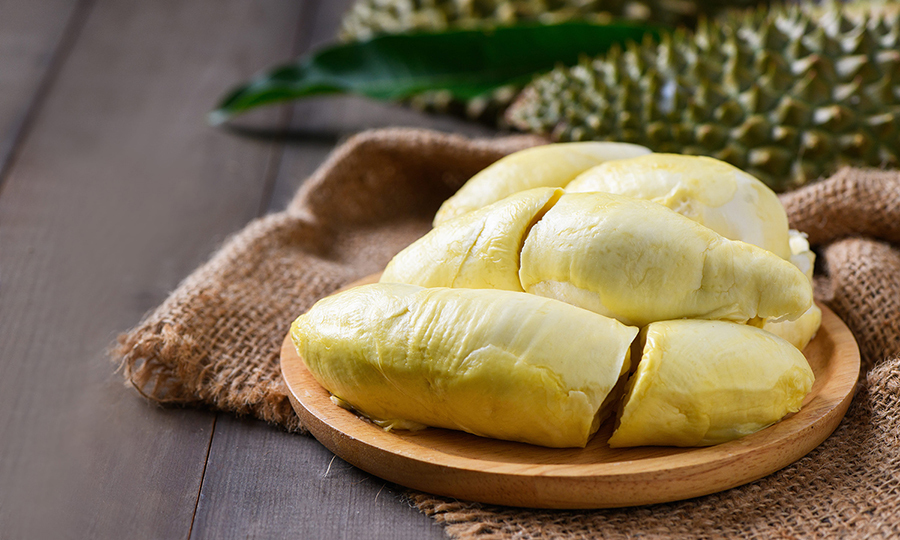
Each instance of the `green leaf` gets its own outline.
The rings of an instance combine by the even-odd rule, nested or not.
[[[454,30],[437,33],[382,35],[367,41],[347,43],[325,48],[304,56],[292,63],[276,67],[228,93],[209,117],[210,123],[219,124],[237,114],[260,105],[325,94],[352,93],[384,100],[398,100],[429,90],[444,90],[461,99],[470,99],[507,84],[527,81],[535,74],[550,70],[559,63],[571,65],[577,62],[580,55],[599,55],[615,44],[640,40],[649,35],[656,39],[660,36],[658,27],[623,23],[601,25],[584,22],[567,22],[553,25],[530,24],[481,30]]]

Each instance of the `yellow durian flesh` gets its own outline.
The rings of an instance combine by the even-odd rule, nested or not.
[[[292,324],[291,335],[299,354],[320,385],[361,413],[386,425],[424,425],[462,430],[478,435],[554,447],[583,447],[602,421],[598,413],[619,378],[629,369],[629,348],[638,330],[618,322],[557,301],[509,291],[431,288],[381,283],[354,288],[322,300]]]
[[[582,172],[606,161],[633,157],[650,153],[649,149],[634,144],[611,142],[579,142],[549,144],[524,150],[508,155],[482,170],[471,178],[451,197],[444,202],[436,214],[433,222],[435,226],[461,215],[496,202],[518,192],[538,187],[563,187]]]
[[[612,194],[596,193],[566,193],[532,228],[522,248],[519,278],[526,292],[557,299],[619,320],[626,324],[640,326],[656,321],[684,318],[718,319],[743,322],[753,318],[781,317],[794,320],[812,305],[812,289],[806,277],[793,265],[768,251],[743,242],[727,240],[713,231],[655,203]]]
[[[379,280],[386,283],[404,283],[428,287],[446,287],[522,291],[518,276],[519,254],[525,236],[530,228],[563,193],[561,188],[538,188],[514,194],[498,202],[441,224],[403,250],[391,260]]]
[[[804,349],[816,334],[821,324],[822,316],[821,308],[814,304],[796,320],[786,320],[782,321],[772,320],[767,320],[762,328],[788,341],[800,350]],[[808,280],[812,283],[815,257],[804,234],[794,230],[790,230],[790,245],[792,253],[790,261],[807,276]]]
[[[604,163],[581,174],[565,187],[567,192],[587,192],[596,191],[614,193],[652,201],[667,207],[715,231],[728,239],[744,241],[768,250],[785,259],[791,256],[786,212],[775,193],[758,179],[731,165],[713,158],[672,154],[651,154]]]
[[[790,254],[786,213],[774,192],[757,179],[733,166],[713,158],[670,154],[651,154],[645,156],[605,163],[583,173],[566,186],[567,192],[581,192],[598,191],[620,194],[654,201],[714,230],[729,239],[745,241],[771,251],[786,259]]]
[[[754,244],[792,262],[812,281],[814,256],[804,236],[796,230],[789,230],[786,213],[776,194],[761,181],[733,166],[713,158],[672,154],[651,154],[634,158],[607,162],[582,173],[565,187],[569,193],[596,191],[619,194],[652,201],[667,207],[713,230],[726,238]],[[814,304],[796,320],[765,321],[763,328],[787,340],[801,350],[812,340],[821,323],[821,309]]]
[[[652,323],[641,331],[642,357],[635,373],[628,382],[617,419],[617,426],[608,444],[612,447],[653,445],[690,447],[718,444],[756,432],[778,421],[789,413],[798,411],[814,380],[814,375],[802,353],[784,340],[757,328],[721,321],[681,320]]]

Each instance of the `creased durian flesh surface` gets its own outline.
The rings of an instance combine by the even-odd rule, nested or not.
[[[520,278],[524,291],[561,300],[617,319],[627,324],[642,326],[654,321],[684,318],[722,319],[743,322],[756,317],[799,317],[812,303],[812,289],[806,277],[793,265],[769,252],[746,243],[727,240],[713,231],[655,203],[604,193],[566,193],[534,226],[526,239],[521,256]]]
[[[631,144],[611,142],[587,142],[583,143],[551,144],[539,146],[510,154],[482,170],[471,178],[452,196],[444,202],[437,212],[433,222],[435,226],[453,218],[494,203],[517,192],[539,187],[563,187],[581,173],[604,162],[649,154],[649,150],[641,146]]]
[[[797,319],[812,303],[812,288],[807,278],[795,266],[772,253],[744,242],[732,241],[656,203],[605,193],[567,193],[555,200],[555,193],[546,188],[526,191],[491,206],[445,222],[403,251],[381,277],[381,282],[402,282],[426,286],[489,288],[488,282],[563,301],[619,320],[625,324],[641,326],[654,321],[688,317],[739,321],[771,317]],[[499,239],[486,243],[482,233],[488,230]],[[458,243],[451,239],[457,231],[465,232]],[[521,250],[518,256],[509,250],[514,246]],[[504,248],[492,249],[492,242]]]
[[[630,364],[628,348],[639,330],[593,313],[557,301],[509,291],[432,288],[380,283],[355,288],[321,300],[292,324],[291,335],[298,352],[317,381],[331,393],[371,419],[388,424],[399,421],[462,430],[473,434],[554,447],[583,447],[601,423],[600,413],[608,411],[608,395]]]
[[[785,213],[774,193],[751,176],[710,158],[652,154],[591,164],[601,154],[610,159],[610,146],[591,147],[594,154],[586,158],[583,145],[560,144],[513,154],[490,175],[482,175],[465,197],[471,209],[457,202],[446,206],[459,214],[446,219],[391,260],[377,285],[358,288],[321,301],[292,325],[294,342],[310,370],[338,404],[356,410],[385,428],[446,427],[485,436],[555,447],[584,446],[612,406],[629,365],[629,349],[639,326],[643,326],[643,355],[622,406],[613,446],[714,444],[755,432],[796,410],[811,386],[812,374],[800,351],[814,334],[822,314],[812,303],[811,271],[814,257],[803,234],[788,230]],[[534,171],[539,178],[521,178]]]
[[[524,239],[531,226],[559,199],[563,192],[561,188],[536,188],[514,194],[500,201],[449,220],[437,227],[402,251],[391,260],[382,274],[380,281],[411,284],[426,287],[444,287],[522,291],[518,276],[519,254]]]
[[[728,239],[744,241],[768,250],[785,259],[791,256],[786,212],[775,193],[758,179],[725,162],[705,157],[654,153],[634,158],[611,161],[597,166],[581,174],[565,187],[567,192],[585,192],[596,191],[619,194],[655,202],[673,210],[715,231]]]
[[[798,411],[814,380],[814,375],[802,353],[785,340],[757,328],[721,321],[680,320],[652,323],[641,331],[643,350],[636,372],[628,382],[616,429],[608,444],[613,447],[650,445],[703,446],[721,443],[753,433],[780,420],[788,413]]]

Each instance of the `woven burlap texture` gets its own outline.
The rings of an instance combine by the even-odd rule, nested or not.
[[[145,397],[161,403],[191,404],[256,417],[297,432],[303,430],[288,401],[278,369],[278,351],[292,319],[341,286],[381,269],[397,251],[427,231],[437,206],[475,172],[509,152],[542,142],[528,136],[479,141],[421,130],[391,129],[360,133],[338,148],[298,192],[286,211],[256,220],[228,241],[210,260],[187,278],[164,303],[120,339],[114,355],[121,360],[127,380]],[[826,442],[798,462],[753,484],[697,499],[637,508],[591,511],[553,511],[506,508],[412,493],[409,497],[423,511],[444,525],[447,533],[454,538],[714,538],[736,536],[761,538],[900,537],[900,272],[900,173],[846,168],[829,179],[781,197],[794,227],[807,232],[821,259],[816,292],[850,327],[860,344],[864,364],[859,391],[844,422]]]

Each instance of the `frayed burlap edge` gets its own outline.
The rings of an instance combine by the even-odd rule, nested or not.
[[[199,406],[256,417],[297,432],[303,430],[287,399],[287,390],[279,374],[278,353],[291,321],[315,302],[343,285],[382,269],[394,254],[427,231],[437,206],[471,175],[508,153],[545,142],[531,135],[478,140],[418,129],[387,129],[360,133],[336,149],[301,189],[285,211],[255,220],[227,241],[212,258],[183,281],[161,306],[146,316],[137,327],[120,336],[112,352],[130,385],[146,398],[159,404]]]

